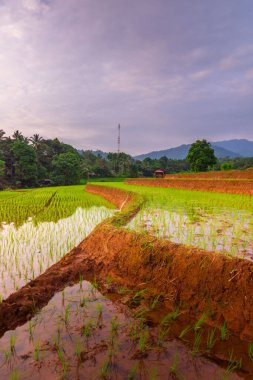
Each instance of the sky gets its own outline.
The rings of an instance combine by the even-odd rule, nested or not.
[[[172,147],[202,138],[212,141],[240,138],[253,139],[253,0],[247,0],[0,0],[0,128],[10,135],[17,129],[27,136],[38,133],[45,138],[58,138],[62,141],[71,144],[77,148],[110,151],[117,151],[117,124],[121,123],[121,150],[133,155]]]

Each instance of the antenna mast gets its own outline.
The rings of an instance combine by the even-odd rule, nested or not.
[[[118,142],[117,140],[118,144],[118,156],[120,152],[120,131],[121,127],[119,123],[118,125]]]

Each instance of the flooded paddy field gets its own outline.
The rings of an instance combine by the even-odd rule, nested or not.
[[[250,299],[240,322],[236,322],[231,307],[241,308],[244,291],[243,272],[245,260],[230,259],[229,277],[222,265],[227,264],[227,258],[211,262],[218,267],[216,273],[224,273],[229,282],[221,278],[214,288],[208,290],[206,284],[213,280],[206,276],[204,286],[200,290],[195,279],[183,280],[189,276],[187,265],[191,264],[199,281],[198,274],[204,276],[213,271],[207,263],[211,254],[208,250],[230,256],[250,258],[252,254],[252,199],[248,196],[133,186],[122,183],[104,184],[109,199],[123,211],[114,218],[115,222],[104,223],[91,234],[97,223],[115,214],[112,204],[100,197],[86,192],[79,186],[42,189],[22,192],[11,192],[0,199],[0,260],[1,292],[0,315],[12,318],[13,325],[1,324],[0,351],[0,379],[109,379],[168,380],[172,379],[199,380],[253,379],[253,336],[250,322]],[[236,281],[241,284],[239,301],[234,290]],[[55,262],[59,263],[40,277],[36,278]],[[19,310],[11,305],[14,301],[23,311],[16,319]],[[189,249],[185,246],[205,248],[201,251]],[[78,248],[59,261],[74,246]],[[185,288],[189,283],[193,286],[188,292]],[[249,276],[251,262],[246,267]],[[230,293],[233,297],[227,304]],[[162,274],[163,278],[152,278]],[[138,202],[134,194],[139,195]],[[15,294],[8,298],[16,290]]]
[[[234,256],[245,258],[251,260],[253,253],[253,200],[251,196],[235,194],[224,194],[182,190],[165,188],[159,188],[144,186],[132,186],[125,184],[109,184],[112,186],[131,191],[140,194],[145,198],[145,202],[139,212],[135,217],[126,227],[139,232],[145,232],[157,237],[167,239],[173,242],[186,245],[200,248],[211,251],[215,251]]]
[[[0,300],[4,299],[22,286],[42,273],[53,264],[60,260],[66,253],[81,242],[102,220],[114,214],[111,205],[103,199],[84,192],[83,186],[73,186],[64,188],[52,188],[36,190],[25,192],[7,192],[6,197],[1,194],[0,207],[0,218],[1,222],[0,233]]]
[[[47,305],[28,322],[15,330],[6,332],[0,340],[0,378],[9,379],[147,379],[205,379],[222,380],[250,379],[249,371],[252,366],[248,353],[248,347],[246,343],[239,345],[236,351],[232,350],[230,344],[234,339],[227,330],[209,329],[204,328],[205,314],[197,321],[185,324],[185,318],[180,318],[180,310],[176,309],[166,315],[160,305],[159,298],[154,298],[144,305],[141,291],[129,291],[125,288],[120,288],[120,295],[104,289],[105,296],[100,293],[96,281],[90,283],[80,278],[79,283],[56,294]],[[113,288],[112,279],[108,277],[106,284],[107,289]]]

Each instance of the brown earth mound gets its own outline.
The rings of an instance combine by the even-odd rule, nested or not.
[[[253,195],[253,181],[247,180],[241,180],[243,181],[235,180],[226,180],[192,179],[179,179],[181,178],[173,179],[131,179],[126,182],[131,185],[150,186],[181,189],[202,191],[206,191],[237,194]]]
[[[166,309],[180,308],[181,312],[197,317],[204,311],[208,316],[207,322],[211,325],[220,326],[225,320],[229,330],[247,339],[253,339],[253,264],[242,259],[230,258],[219,254],[156,239],[145,234],[138,234],[115,226],[119,221],[119,216],[124,220],[134,213],[132,200],[116,218],[100,224],[90,235],[59,262],[51,267],[43,274],[6,299],[0,306],[0,335],[29,319],[40,308],[46,304],[55,292],[74,282],[78,281],[80,274],[86,279],[90,279],[95,276],[97,280],[103,282],[109,274],[116,285],[137,289],[147,289],[149,294],[162,294]],[[88,190],[111,197],[117,190],[106,187],[90,185]],[[126,202],[126,193],[119,192],[117,196],[117,202]]]

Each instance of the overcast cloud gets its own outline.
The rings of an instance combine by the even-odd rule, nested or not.
[[[78,148],[89,149],[116,150],[116,129],[119,122],[122,126],[122,150],[134,154],[171,147],[203,137],[213,141],[222,139],[239,138],[253,139],[253,0],[4,0],[0,0],[0,129],[4,129],[8,135],[18,128],[27,136],[37,133],[46,138],[58,137]]]

